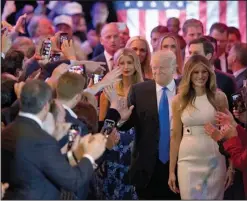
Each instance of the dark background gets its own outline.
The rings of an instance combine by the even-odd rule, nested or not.
[[[91,20],[90,11],[92,7],[92,5],[97,1],[86,1],[80,0],[82,1],[76,1],[78,2],[82,5],[84,13],[85,13],[85,18],[87,23],[89,23]],[[117,17],[116,12],[114,6],[114,1],[100,1],[102,2],[106,2],[108,6],[109,10],[108,22],[113,22],[117,21]],[[15,1],[16,6],[17,10],[17,12],[22,8],[23,8],[25,4],[29,4],[34,6],[34,9],[37,5],[36,1]],[[12,15],[8,17],[7,21],[11,24],[15,24],[15,13],[12,14]],[[1,0],[1,13],[2,13],[4,5],[6,1],[7,0]],[[48,2],[50,1],[45,1]]]

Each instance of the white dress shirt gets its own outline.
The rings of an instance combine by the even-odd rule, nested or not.
[[[240,74],[246,70],[246,68],[241,68],[243,69],[240,69],[234,72],[233,74],[235,78],[240,75]]]
[[[107,52],[106,51],[105,49],[104,53],[106,60],[109,71],[111,71],[113,68],[113,56],[111,55]]]
[[[226,56],[224,52],[219,58],[221,66],[221,71],[223,72],[227,72],[226,61]]]
[[[64,109],[66,109],[72,117],[76,118],[77,120],[78,117],[74,112],[72,109],[67,106],[63,104],[62,107],[63,105]]]
[[[41,120],[35,115],[30,113],[22,112],[20,111],[18,115],[22,117],[24,117],[34,120],[41,128],[42,130],[43,128],[43,124]]]
[[[168,98],[169,108],[169,113],[170,125],[170,129],[172,129],[172,111],[171,106],[173,97],[176,95],[176,85],[174,79],[166,86],[168,90],[166,90],[167,98]],[[159,110],[159,106],[161,98],[163,91],[162,89],[163,87],[156,83],[156,92],[157,100],[158,112]]]

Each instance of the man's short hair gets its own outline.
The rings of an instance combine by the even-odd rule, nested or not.
[[[6,72],[15,76],[16,76],[17,70],[22,70],[22,67],[24,58],[24,54],[23,52],[18,50],[10,49],[6,54],[4,61],[3,59],[2,68],[2,73],[5,72]]]
[[[154,27],[151,32],[151,37],[153,33],[156,32],[161,33],[162,34],[170,32],[169,31],[167,27],[165,26],[159,25],[155,27]]]
[[[201,44],[203,45],[203,49],[205,54],[206,55],[210,53],[213,55],[214,53],[214,48],[212,44],[209,40],[204,37],[200,37],[200,38],[192,40],[189,44],[189,46],[193,44]]]
[[[202,37],[205,38],[211,42],[212,43],[213,43],[215,48],[214,49],[215,52],[217,52],[217,40],[211,36],[207,35]]]
[[[85,85],[86,80],[85,79],[83,76],[76,73],[68,72],[66,72],[59,78],[56,89],[57,97],[59,99],[65,100],[68,101],[75,97],[76,94],[82,93],[83,90]]]
[[[191,19],[189,19],[185,21],[182,28],[183,34],[184,35],[186,35],[188,31],[188,28],[191,27],[201,27],[202,29],[202,33],[203,31],[203,25],[201,21],[193,18]]]
[[[44,15],[36,15],[32,17],[29,23],[27,28],[29,36],[32,38],[33,37],[35,37],[36,33],[39,23],[39,21],[43,20],[41,19],[50,20]]]
[[[228,28],[226,24],[222,23],[217,22],[219,23],[214,23],[210,28],[210,34],[215,30],[216,30],[221,33],[222,33],[226,32],[228,36]]]
[[[240,42],[241,40],[241,34],[239,30],[240,29],[238,29],[235,27],[228,27],[228,34],[232,34],[236,35],[237,38]]]
[[[31,39],[27,37],[21,36],[19,37],[17,37],[14,41],[12,45],[11,49],[19,50],[23,51],[24,55],[28,58],[30,59],[30,58],[34,56],[35,52],[35,45]]]
[[[247,65],[247,44],[245,43],[237,43],[235,44],[234,44],[232,48],[234,48],[234,51],[235,49],[237,59],[241,64],[242,65],[246,67]]]
[[[25,112],[33,114],[37,114],[42,111],[42,110],[47,103],[51,102],[52,98],[52,90],[48,84],[43,81],[39,80],[29,80],[31,81],[27,81],[23,87],[20,96],[20,110],[23,112]]]

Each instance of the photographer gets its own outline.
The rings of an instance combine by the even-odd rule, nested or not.
[[[224,149],[230,156],[230,158],[233,163],[234,167],[235,167],[243,172],[243,177],[246,199],[247,197],[247,133],[243,127],[236,123],[231,113],[227,110],[226,113],[218,112],[217,112],[216,116],[216,120],[220,126],[220,130],[215,127],[210,123],[206,124],[205,126],[205,130],[208,135],[217,142],[219,142],[223,143]],[[244,121],[246,122],[246,115]],[[235,113],[236,115],[236,110]]]

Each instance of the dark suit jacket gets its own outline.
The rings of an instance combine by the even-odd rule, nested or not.
[[[93,58],[99,55],[104,52],[104,46],[102,44],[98,44],[94,49],[93,54]]]
[[[101,62],[105,62],[106,64],[104,67],[106,68],[106,72],[105,70],[104,75],[108,73],[109,72],[109,68],[107,64],[106,58],[104,54],[104,52],[102,53],[96,57],[92,59],[92,61]]]
[[[43,130],[40,127],[34,120],[27,118],[18,116],[15,121],[2,131],[2,150],[9,153],[8,161],[2,161],[2,165],[9,166],[9,177],[6,181],[10,183],[10,188],[6,195],[5,199],[19,199],[23,200],[28,199],[60,199],[61,188],[67,191],[76,192],[82,188],[90,180],[93,173],[93,168],[91,163],[87,158],[83,158],[76,167],[71,167],[65,156],[61,154],[60,147],[55,139]]]
[[[74,125],[78,125],[79,127],[81,137],[82,136],[86,135],[87,133],[88,135],[88,129],[86,125],[81,121],[78,119],[77,119],[70,115],[70,114],[66,108],[65,110],[66,114],[65,118],[65,122],[72,123]],[[68,144],[68,135],[65,135],[59,142],[60,146],[63,147],[67,142]]]
[[[243,80],[247,80],[247,66],[245,70],[246,71],[244,71],[238,75],[235,79],[236,79],[237,89],[238,90],[242,88],[243,86]]]
[[[219,70],[222,70],[221,66],[221,62],[219,58],[217,58],[216,60],[215,58],[214,64],[215,68]],[[225,61],[226,65],[227,73],[232,74],[232,69],[231,71],[228,67],[228,63],[227,59],[228,55],[229,54],[225,53]]]
[[[219,70],[215,69],[216,79],[217,85],[219,89],[220,89],[226,94],[228,101],[230,111],[232,111],[233,107],[233,103],[231,95],[236,92],[236,83],[234,78],[233,75],[225,73]]]
[[[136,133],[132,155],[130,171],[130,176],[131,182],[138,188],[145,188],[148,184],[150,180],[155,167],[158,156],[159,138],[160,138],[159,127],[159,121],[156,91],[156,86],[155,81],[151,80],[133,85],[129,93],[128,102],[129,100],[129,105],[134,105],[134,108],[130,117],[128,121],[118,129],[123,130],[127,130],[134,126]]]

